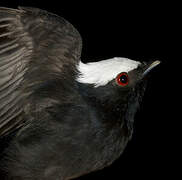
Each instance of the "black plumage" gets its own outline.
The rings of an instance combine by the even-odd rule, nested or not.
[[[138,108],[145,89],[146,79],[142,74],[150,67],[152,63],[143,63],[137,68],[129,72],[130,82],[126,87],[119,87],[114,79],[107,84],[96,88],[91,84],[87,84],[81,83],[75,80],[79,73],[76,67],[80,60],[82,43],[80,35],[74,27],[64,19],[58,16],[36,8],[22,8],[16,9],[0,8],[0,142],[1,146],[0,151],[0,179],[27,180],[45,179],[49,180],[58,179],[63,180],[73,178],[104,167],[112,163],[123,151],[132,134],[133,128],[134,116]]]

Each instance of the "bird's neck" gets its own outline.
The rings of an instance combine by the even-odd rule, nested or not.
[[[118,96],[113,93],[113,95],[110,94],[109,91],[107,96],[107,91],[110,89],[101,89],[95,88],[92,86],[84,84],[79,84],[79,91],[83,98],[85,102],[89,105],[90,109],[93,109],[95,113],[96,111],[97,116],[102,122],[112,126],[117,125],[118,127],[118,125],[122,126],[124,121],[125,121],[126,112],[128,107],[128,103],[127,105],[128,99],[126,95],[125,98],[125,99],[120,100],[119,96]]]

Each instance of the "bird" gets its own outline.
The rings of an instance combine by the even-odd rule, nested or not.
[[[148,79],[149,72],[161,62],[159,60],[145,61],[140,62],[127,58],[117,57],[93,62],[85,63],[81,60],[82,42],[81,36],[74,26],[63,18],[57,15],[38,8],[28,7],[18,7],[17,9],[0,7],[0,180],[68,180],[101,169],[112,164],[123,152],[126,146],[132,137],[134,125],[134,119],[143,97]]]

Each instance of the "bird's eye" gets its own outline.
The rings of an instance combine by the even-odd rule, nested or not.
[[[120,73],[117,77],[116,80],[119,85],[126,86],[127,85],[129,81],[128,74],[126,72],[122,72],[124,73]]]

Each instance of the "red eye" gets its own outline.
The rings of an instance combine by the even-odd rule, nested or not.
[[[120,74],[119,74],[116,79],[116,80],[119,85],[126,86],[127,85],[129,81],[128,74],[124,72]]]

